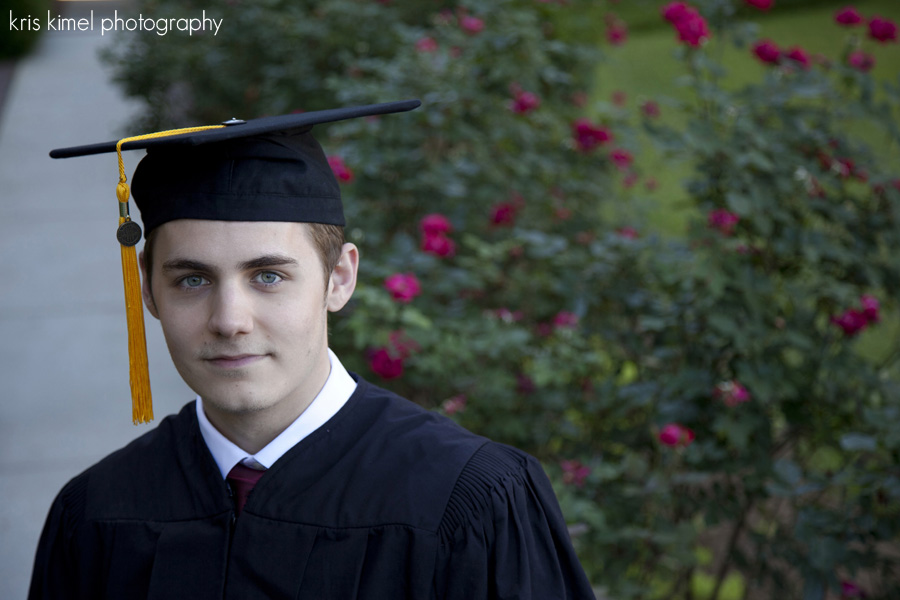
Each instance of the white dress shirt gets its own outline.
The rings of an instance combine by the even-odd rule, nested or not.
[[[331,368],[328,378],[320,391],[303,413],[280,434],[256,454],[250,454],[238,447],[215,428],[205,415],[201,397],[196,397],[196,410],[201,434],[215,461],[224,479],[238,462],[242,462],[245,466],[261,470],[270,468],[278,459],[294,446],[325,423],[340,410],[354,392],[357,385],[333,352],[328,349]]]

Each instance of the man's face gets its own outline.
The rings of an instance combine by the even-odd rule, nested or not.
[[[233,416],[266,410],[276,418],[293,419],[302,412],[324,384],[330,369],[327,351],[327,311],[340,309],[352,294],[356,273],[356,248],[346,243],[341,261],[326,285],[323,279],[321,262],[303,224],[274,222],[233,222],[198,220],[176,220],[160,226],[154,235],[152,295],[144,277],[144,295],[149,311],[160,320],[174,365],[188,385],[203,398],[207,412]]]

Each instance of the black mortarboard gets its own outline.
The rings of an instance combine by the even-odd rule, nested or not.
[[[152,416],[141,298],[135,246],[141,237],[140,227],[131,220],[128,210],[129,191],[121,157],[122,150],[146,149],[147,153],[134,172],[133,191],[147,234],[160,225],[176,219],[194,219],[240,221],[283,221],[345,225],[339,187],[323,150],[310,132],[314,125],[350,119],[413,110],[421,104],[418,100],[403,101],[260,118],[246,121],[232,119],[219,125],[179,129],[126,138],[122,140],[51,150],[50,157],[63,158],[117,152],[119,161],[119,227],[117,237],[121,245],[129,336],[129,349],[134,423],[148,422]]]
[[[421,104],[418,100],[404,101],[260,118],[246,121],[233,119],[218,126],[157,137],[150,137],[122,143],[121,150],[146,149],[147,153],[135,170],[131,192],[140,211],[146,234],[167,221],[183,218],[247,221],[292,221],[345,225],[339,188],[323,151],[310,132],[313,125],[361,117],[413,110]],[[52,150],[49,155],[54,158],[64,158],[116,151],[117,141]]]

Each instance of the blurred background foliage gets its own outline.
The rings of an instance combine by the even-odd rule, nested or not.
[[[889,27],[873,34],[868,23],[876,14],[895,24],[899,7],[891,0],[858,2],[862,23],[845,27],[834,20],[840,4],[793,0],[700,0],[663,19],[668,3],[594,1],[230,0],[214,8],[186,0],[139,0],[143,14],[176,16],[204,9],[225,20],[223,35],[193,37],[127,36],[107,56],[124,88],[147,105],[140,131],[417,96],[424,106],[413,113],[337,124],[317,130],[344,188],[349,238],[362,249],[361,277],[353,302],[332,321],[331,345],[350,368],[485,435],[524,448],[543,461],[556,486],[579,556],[599,592],[612,598],[900,598],[900,401],[897,308],[900,236],[900,57]]]

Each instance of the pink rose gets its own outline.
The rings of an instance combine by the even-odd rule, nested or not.
[[[403,359],[400,357],[393,357],[387,348],[379,348],[369,353],[369,368],[376,374],[385,379],[393,379],[401,376],[404,369]]]
[[[680,2],[676,1],[668,4],[661,9],[663,18],[673,24],[684,19],[691,14],[695,14],[697,12],[685,2]]]
[[[655,118],[660,116],[660,108],[657,102],[653,101],[647,101],[641,105],[641,110],[644,115],[649,118]]]
[[[612,99],[612,103],[616,106],[620,106],[620,107],[625,105],[627,100],[627,94],[623,91],[617,90],[613,92],[611,99]]]
[[[770,40],[761,40],[754,45],[752,49],[754,54],[764,63],[777,64],[779,61],[781,53],[777,45]]]
[[[836,157],[832,163],[832,169],[842,178],[848,178],[858,171],[853,160],[846,157]]]
[[[471,16],[465,16],[460,19],[460,27],[466,32],[471,35],[475,35],[481,32],[484,28],[484,23],[482,19]]]
[[[714,209],[708,215],[708,227],[719,230],[723,235],[728,236],[732,235],[734,228],[741,219],[738,215],[725,209]]]
[[[670,447],[676,447],[680,446],[685,447],[691,444],[695,438],[695,434],[691,429],[676,423],[670,423],[663,426],[659,432],[658,437],[659,441],[663,444]]]
[[[789,59],[797,63],[805,70],[809,68],[810,64],[810,58],[807,52],[799,46],[793,46],[785,56]]]
[[[868,323],[877,323],[880,319],[879,313],[880,303],[874,296],[868,295],[863,295],[860,300],[863,308],[863,314],[867,320]]]
[[[437,213],[433,213],[427,215],[421,219],[419,226],[422,233],[426,236],[442,234],[452,231],[452,226],[449,220],[444,215]]]
[[[573,124],[573,135],[577,148],[582,152],[589,152],[595,148],[611,140],[613,136],[608,129],[594,124],[586,118],[579,118]]]
[[[745,3],[756,8],[760,10],[766,11],[770,9],[775,1],[771,0],[745,0]]]
[[[846,337],[851,337],[857,334],[866,328],[869,322],[864,312],[854,309],[849,309],[837,317],[832,317],[831,322],[843,330]]]
[[[571,329],[576,327],[579,320],[578,314],[568,311],[561,311],[554,316],[553,323],[554,328],[558,329],[565,328]]]
[[[841,600],[856,598],[865,598],[866,595],[860,586],[851,581],[845,580],[841,582]]]
[[[628,29],[626,23],[620,20],[615,20],[607,24],[606,35],[607,41],[611,44],[617,46],[624,44],[627,40],[628,34]]]
[[[446,258],[455,255],[455,242],[444,234],[436,234],[432,235],[426,234],[423,238],[421,244],[421,250],[427,253]]]
[[[638,232],[635,228],[628,226],[617,229],[617,234],[626,239],[637,239],[639,236]]]
[[[491,224],[497,226],[510,226],[514,224],[518,209],[517,205],[511,202],[503,202],[495,205],[491,211]]]
[[[404,330],[400,329],[389,332],[389,342],[387,347],[391,356],[404,360],[410,357],[414,352],[418,352],[421,348],[415,340],[408,336]]]
[[[411,273],[401,274],[403,273],[396,273],[385,279],[384,286],[390,293],[393,299],[401,303],[409,303],[415,297],[421,294],[421,287],[419,281],[415,275]]]
[[[568,485],[573,485],[577,487],[583,487],[585,479],[590,475],[591,471],[590,467],[585,466],[579,460],[565,460],[560,462],[560,466],[563,472],[563,482]]]
[[[438,48],[438,44],[433,38],[429,37],[424,37],[415,42],[415,49],[420,52],[426,53],[435,52]]]
[[[698,14],[681,21],[675,25],[680,40],[692,47],[700,47],[705,40],[707,40],[710,36],[706,21]]]
[[[449,416],[465,410],[467,400],[465,395],[460,394],[446,400],[442,403],[441,407],[445,414]]]
[[[346,165],[340,156],[332,155],[333,156],[328,156],[327,161],[335,176],[340,181],[346,183],[352,182],[354,178],[354,174]]]
[[[835,14],[835,21],[839,24],[845,26],[854,26],[864,22],[862,17],[855,7],[847,6],[838,10]]]
[[[714,397],[721,399],[726,406],[732,407],[750,400],[751,396],[747,389],[735,380],[720,383],[716,387],[713,392]]]
[[[509,107],[511,111],[517,114],[528,114],[540,106],[541,102],[540,98],[532,92],[520,90],[516,91],[513,99]]]
[[[527,375],[521,373],[517,375],[517,379],[516,390],[521,394],[527,395],[532,393],[536,391],[537,387],[532,379]]]
[[[662,16],[673,25],[678,33],[680,41],[694,47],[700,46],[704,40],[709,38],[709,30],[706,22],[696,9],[683,2],[672,2],[662,8]]]
[[[524,315],[522,310],[512,311],[508,308],[504,307],[493,311],[494,316],[498,319],[508,323],[520,321]]]
[[[879,16],[873,16],[869,22],[869,36],[873,39],[881,43],[897,42],[897,25],[893,22]]]
[[[610,154],[610,158],[615,165],[621,170],[625,170],[629,168],[633,161],[633,156],[627,150],[621,149],[614,149]]]
[[[864,52],[861,50],[855,50],[848,55],[848,64],[852,67],[863,72],[867,72],[873,68],[875,64],[875,60],[873,56]]]

